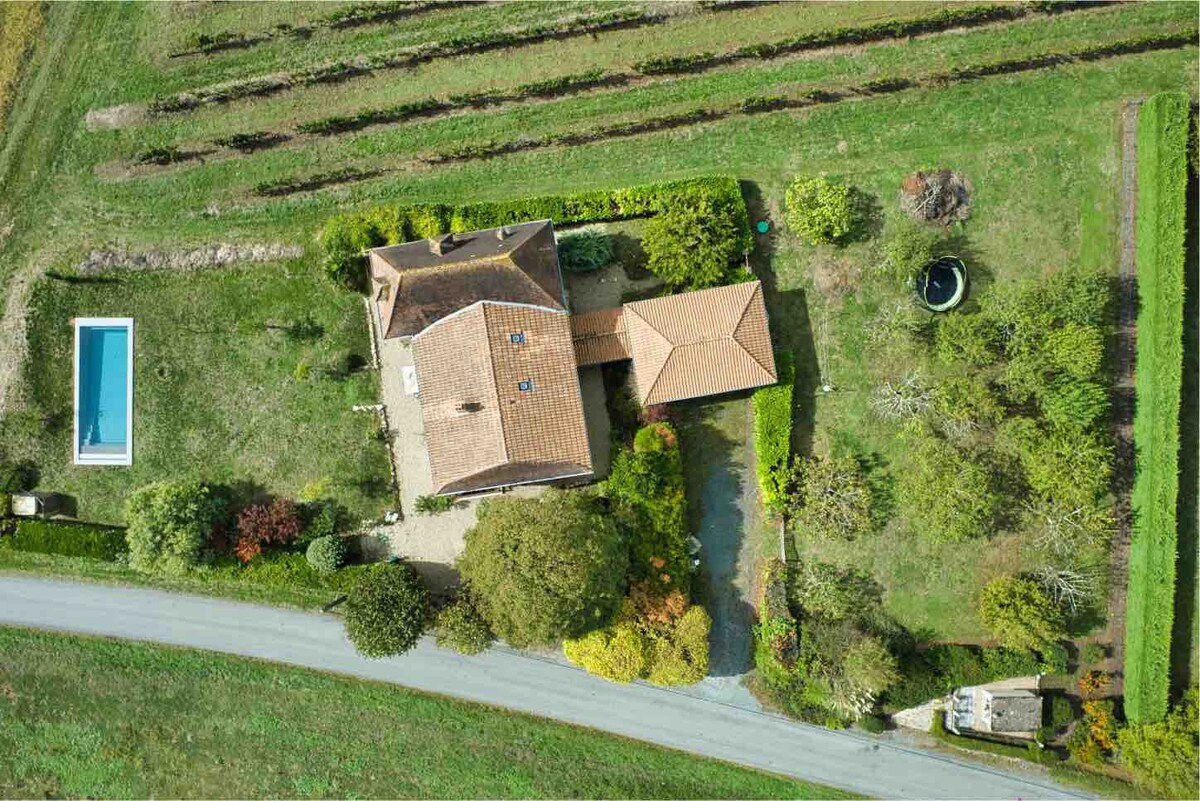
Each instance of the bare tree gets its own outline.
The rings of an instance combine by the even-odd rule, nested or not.
[[[1090,569],[1057,568],[1047,566],[1034,571],[1033,578],[1058,605],[1068,607],[1072,613],[1076,613],[1095,593],[1097,582],[1097,572]]]
[[[1069,556],[1075,554],[1082,547],[1102,542],[1111,537],[1115,527],[1110,512],[1090,506],[1068,506],[1053,499],[1038,498],[1024,505],[1033,533],[1033,544],[1040,550],[1059,556]]]
[[[873,411],[881,417],[892,420],[909,421],[922,416],[929,412],[933,404],[932,394],[918,375],[911,372],[898,382],[886,381],[873,392],[869,403]]]

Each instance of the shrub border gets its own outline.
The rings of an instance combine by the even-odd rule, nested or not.
[[[782,513],[784,499],[778,491],[777,478],[781,473],[785,477],[790,466],[795,376],[794,356],[790,351],[777,351],[774,357],[779,381],[775,384],[757,389],[751,397],[754,414],[754,426],[756,469],[761,501],[764,507],[776,513]]]

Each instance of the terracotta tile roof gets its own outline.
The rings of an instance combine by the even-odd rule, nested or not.
[[[412,341],[420,398],[435,493],[452,494],[505,485],[591,474],[592,465],[577,371],[574,360],[568,313],[543,307],[485,301],[473,304],[421,331]]]
[[[754,281],[625,304],[623,314],[638,397],[644,406],[746,389],[773,383],[777,380],[761,282]]]
[[[623,319],[623,308],[605,309],[573,315],[571,319],[571,330],[575,353],[576,362],[580,367],[630,359],[628,342]]]
[[[439,249],[436,240],[422,240],[374,249],[369,252],[369,264],[384,337],[412,336],[445,316],[480,300],[524,303],[564,311],[565,303],[552,223],[546,220],[454,235]]]

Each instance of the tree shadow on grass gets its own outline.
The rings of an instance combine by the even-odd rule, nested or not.
[[[792,452],[800,456],[810,455],[815,421],[815,397],[820,378],[806,292],[801,289],[781,290],[771,262],[776,250],[775,227],[773,223],[770,231],[765,234],[755,233],[755,245],[750,255],[753,270],[763,285],[773,342],[777,349],[790,352],[795,362],[796,372],[793,400]],[[757,184],[743,181],[740,185],[752,220],[771,220],[769,210]]]

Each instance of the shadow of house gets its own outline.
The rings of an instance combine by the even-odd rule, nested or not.
[[[695,593],[711,614],[713,624],[710,640],[710,676],[740,676],[752,667],[751,627],[754,620],[753,606],[748,600],[749,587],[739,586],[740,562],[748,534],[745,483],[753,480],[748,467],[747,442],[735,439],[723,429],[718,418],[727,415],[746,415],[746,392],[719,403],[692,401],[679,404],[682,455],[684,459],[690,528],[701,544],[702,567],[696,581]]]

